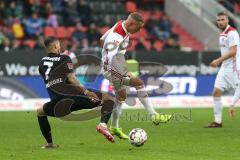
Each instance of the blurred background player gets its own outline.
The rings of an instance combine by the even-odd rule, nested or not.
[[[210,65],[213,67],[217,67],[220,63],[222,63],[221,67],[218,73],[216,78],[213,92],[214,106],[214,122],[213,122],[208,126],[206,127],[211,128],[221,128],[222,126],[222,104],[221,97],[224,91],[226,91],[232,88],[236,88],[237,84],[236,77],[236,65],[235,56],[238,51],[239,53],[239,43],[240,45],[239,36],[237,30],[229,25],[229,20],[227,14],[223,12],[219,12],[217,16],[217,25],[222,32],[221,33],[219,37],[219,43],[221,50],[221,57],[218,58],[212,61]],[[234,115],[234,109],[233,107],[236,103],[240,95],[240,89],[236,89],[231,106],[229,109],[230,116],[233,117]]]
[[[50,125],[48,121],[47,116],[58,117],[62,117],[57,113],[60,112],[60,114],[64,116],[69,114],[73,111],[84,109],[91,109],[101,105],[102,107],[101,112],[108,108],[113,108],[114,102],[109,95],[97,92],[91,91],[82,86],[76,78],[73,72],[73,66],[71,61],[69,57],[65,55],[60,54],[61,49],[59,40],[53,37],[48,37],[44,42],[48,55],[42,59],[39,65],[39,71],[44,80],[49,95],[51,100],[50,102],[46,103],[41,107],[37,109],[37,113],[39,125],[42,133],[47,142],[48,143],[41,148],[56,148],[58,145],[53,144]],[[107,127],[107,123],[109,120],[112,112],[109,112],[102,114],[100,122],[96,127],[97,131],[104,135],[109,141],[114,142],[114,138],[109,132]],[[67,98],[73,100],[70,106],[66,105],[62,105],[59,111],[55,108],[59,102]],[[64,88],[65,82],[70,85],[68,87],[72,86],[68,94]],[[59,87],[64,92],[62,93],[57,92],[56,87]],[[76,90],[77,95],[72,95]],[[58,73],[56,69],[59,69],[61,73]],[[61,75],[65,75],[64,79]],[[67,113],[61,113],[65,111]]]
[[[143,27],[144,23],[142,16],[139,13],[135,12],[131,13],[125,21],[119,21],[101,37],[101,44],[103,44],[102,55],[103,71],[103,75],[113,84],[116,96],[115,105],[112,116],[112,126],[110,127],[110,131],[113,135],[117,135],[118,137],[123,139],[127,139],[129,137],[123,133],[122,129],[118,125],[121,114],[121,104],[125,101],[126,97],[126,86],[134,87],[137,91],[137,95],[139,99],[143,105],[150,115],[153,123],[157,125],[161,122],[168,122],[172,116],[167,114],[166,115],[162,115],[156,112],[151,103],[149,98],[143,81],[139,77],[135,77],[129,72],[127,70],[125,57],[124,56],[127,48],[126,45],[129,44],[129,35],[137,32]]]

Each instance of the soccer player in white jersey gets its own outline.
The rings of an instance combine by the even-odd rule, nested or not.
[[[118,122],[121,115],[121,104],[125,101],[126,97],[126,86],[134,87],[137,91],[137,95],[140,101],[146,109],[150,115],[152,122],[156,125],[163,122],[163,123],[167,122],[171,119],[172,115],[164,114],[160,114],[156,112],[151,103],[144,85],[144,83],[139,77],[135,77],[127,71],[125,58],[124,55],[126,51],[126,44],[129,44],[129,35],[137,32],[143,27],[144,23],[142,16],[138,13],[135,12],[130,14],[126,20],[118,22],[101,37],[100,41],[103,46],[102,53],[103,73],[104,77],[108,79],[113,85],[116,96],[115,102],[115,106],[114,110],[112,114],[112,124],[110,127],[110,132],[115,135],[122,139],[126,139],[129,137],[125,134],[124,134],[121,128],[119,128]]]
[[[232,88],[235,89],[237,86],[238,80],[237,82],[236,75],[236,66],[235,55],[240,51],[239,48],[240,43],[239,39],[239,35],[236,29],[230,26],[228,17],[226,13],[220,12],[217,16],[217,24],[218,28],[222,31],[219,37],[219,41],[221,52],[221,57],[218,58],[212,61],[210,65],[213,67],[217,67],[221,62],[222,64],[216,78],[214,87],[213,91],[214,107],[214,118],[215,116],[214,122],[213,122],[208,126],[206,127],[211,128],[221,128],[222,126],[222,106],[221,97],[223,92]],[[234,110],[233,106],[234,106],[238,99],[237,96],[240,95],[239,91],[240,89],[236,89],[232,102],[231,106],[229,108],[229,113],[230,117],[234,117]]]

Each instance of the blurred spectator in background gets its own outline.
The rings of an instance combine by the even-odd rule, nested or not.
[[[1,31],[6,38],[8,42],[9,41],[8,43],[10,43],[10,41],[14,39],[14,34],[13,36],[12,28],[7,26],[5,26],[1,28]]]
[[[12,1],[9,5],[9,6],[10,7],[6,8],[5,9],[7,13],[7,17],[11,19],[12,18],[16,17],[20,19],[21,18],[23,17],[23,7],[21,2],[20,1],[14,2],[16,1]]]
[[[77,31],[73,32],[72,37],[73,44],[72,48],[73,46],[72,50],[75,51],[77,49],[82,48],[87,49],[88,47],[88,41],[87,36],[81,23],[79,21],[76,26],[76,30]]]
[[[153,38],[156,38],[161,40],[165,40],[169,38],[170,36],[170,32],[167,30],[162,29],[164,28],[163,26],[165,25],[163,21],[162,22],[161,24],[160,21],[156,20],[155,18],[154,20],[154,16],[151,16],[147,22],[146,25],[146,27],[148,31]]]
[[[24,30],[20,20],[18,18],[14,18],[16,19],[13,19],[12,24],[12,30],[14,38],[18,39],[22,39],[24,36]]]
[[[54,11],[55,12],[59,14],[61,14],[62,13],[64,8],[62,7],[64,7],[63,4],[63,0],[52,0],[52,4]]]
[[[76,22],[77,22],[81,21],[79,19],[77,9],[76,11],[77,1],[75,0],[65,0],[64,3],[64,7],[63,20],[68,26],[72,26],[76,24]]]
[[[0,33],[0,49],[3,49],[4,47],[4,43],[6,40],[6,39],[5,35],[1,32]]]
[[[6,26],[5,25],[5,24],[3,16],[2,16],[0,12],[0,27]]]
[[[91,23],[87,32],[87,37],[89,41],[89,45],[94,47],[99,45],[99,40],[101,36],[101,35],[97,29],[97,27],[95,23]]]
[[[87,26],[89,25],[91,21],[91,17],[92,11],[90,7],[85,1],[86,0],[79,0],[78,4],[77,5],[77,11],[82,23],[82,24]]]
[[[166,14],[163,14],[163,15],[160,20],[159,22],[159,26],[161,30],[162,30],[169,33],[171,36],[172,32],[172,27],[170,19]]]
[[[99,44],[99,37],[103,32],[103,28],[109,28],[115,20],[123,18],[130,8],[131,11],[142,9],[142,13],[146,21],[145,25],[146,33],[145,30],[134,39],[136,43],[132,50],[136,48],[145,49],[149,51],[155,43],[155,41],[161,40],[161,45],[167,44],[166,48],[177,47],[178,40],[172,37],[172,24],[168,16],[164,15],[161,10],[164,6],[164,0],[157,1],[155,0],[130,0],[115,2],[116,1],[107,2],[103,1],[77,0],[0,0],[0,19],[1,41],[1,47],[3,48],[7,47],[18,48],[41,48],[41,39],[45,36],[54,35],[60,37],[62,34],[56,34],[60,25],[66,35],[62,37],[69,49],[86,49],[93,46],[95,50]],[[49,26],[48,28],[44,29],[45,26]],[[96,7],[100,7],[99,8],[95,10]]]
[[[5,36],[3,32],[3,28],[0,28],[0,47],[1,51],[2,49],[6,51],[9,51],[10,47],[10,42],[6,36]]]
[[[180,48],[179,39],[178,35],[174,35],[169,38],[167,40],[165,44],[163,49],[165,50],[166,49],[175,49],[179,50]]]
[[[28,38],[35,38],[40,35],[41,35],[43,30],[44,22],[41,18],[38,17],[38,13],[36,12],[35,12],[31,14],[33,15],[24,21],[26,36]]]
[[[37,39],[36,43],[34,47],[36,49],[43,49],[44,47],[44,36],[38,36]]]
[[[0,14],[2,18],[4,18],[8,17],[8,12],[6,8],[7,8],[7,7],[4,1],[0,1]]]
[[[54,13],[53,8],[51,4],[52,3],[47,3],[46,7],[47,17],[47,25],[51,27],[55,27],[54,28],[58,27],[58,18],[56,14]]]
[[[46,2],[47,1],[41,0],[42,1],[38,0],[26,0],[25,2],[26,4],[25,9],[25,13],[26,11],[27,15],[30,15],[34,12],[38,12],[38,13],[41,17],[45,17],[46,15],[44,7]]]
[[[218,0],[219,2],[220,3],[229,10],[229,11],[234,12],[234,5],[236,2],[236,0]]]

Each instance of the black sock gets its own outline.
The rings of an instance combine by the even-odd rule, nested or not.
[[[41,131],[43,135],[47,142],[48,143],[52,143],[52,141],[51,128],[47,118],[47,116],[38,116],[38,120],[40,128]]]
[[[114,101],[108,100],[107,100],[102,103],[101,116],[101,123],[105,123],[107,124],[111,116],[114,104]]]

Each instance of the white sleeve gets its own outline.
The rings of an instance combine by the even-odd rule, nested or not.
[[[237,31],[230,31],[227,36],[229,36],[227,38],[228,42],[228,46],[231,47],[236,46],[237,45],[238,47],[239,43],[239,33],[238,35]]]

